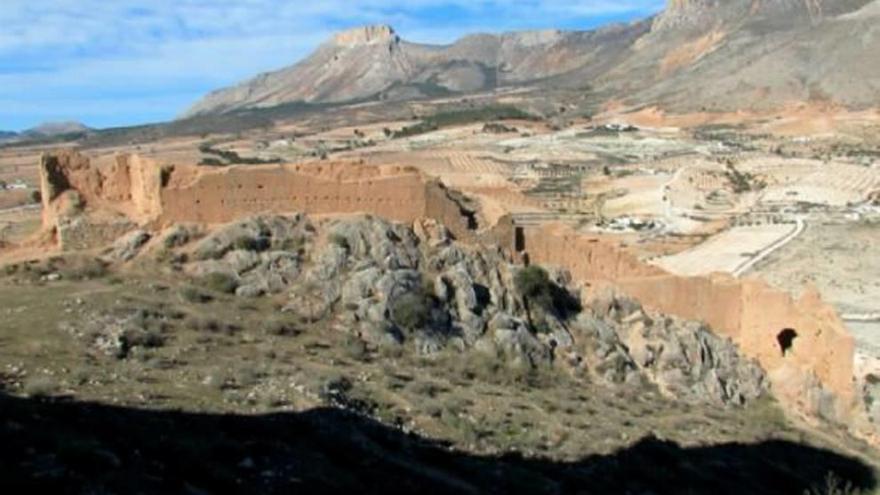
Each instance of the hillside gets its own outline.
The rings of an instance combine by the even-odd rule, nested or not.
[[[76,133],[87,132],[90,128],[79,122],[69,121],[63,122],[46,122],[23,132],[22,135],[28,137],[50,137]]]
[[[822,101],[857,107],[872,105],[880,95],[880,67],[865,63],[880,47],[876,35],[879,0],[808,1],[782,0],[689,1],[671,0],[666,10],[656,17],[627,25],[614,25],[591,31],[540,31],[469,35],[446,47],[405,42],[390,26],[371,26],[343,32],[321,45],[313,54],[297,64],[209,94],[183,114],[187,117],[252,108],[264,108],[297,101],[326,103],[375,99],[404,99],[470,93],[520,85],[543,87],[594,87],[607,99],[623,100],[631,104],[659,104],[673,110],[718,109],[749,109],[781,106],[789,102]]]
[[[449,46],[429,46],[404,41],[388,26],[363,27],[341,33],[322,45],[310,56],[294,66],[275,72],[260,75],[237,86],[212,93],[192,107],[184,116],[190,116],[250,108],[268,107],[296,101],[317,102],[342,102],[369,98],[400,99],[480,91],[552,77],[577,69],[594,68],[599,74],[646,30],[647,23],[630,26],[616,26],[592,32],[572,32],[550,31],[468,36]]]
[[[788,419],[767,392],[765,372],[702,324],[651,312],[632,299],[606,296],[584,306],[570,304],[574,289],[563,274],[508,264],[497,250],[459,244],[441,225],[429,221],[412,227],[367,216],[321,219],[298,215],[252,217],[204,234],[179,226],[158,233],[154,243],[144,231],[123,238],[99,260],[77,254],[6,267],[0,274],[0,296],[18,311],[5,320],[4,351],[17,358],[0,376],[0,441],[0,486],[5,492],[126,493],[410,493],[417,489],[426,493],[681,493],[756,494],[799,493],[822,486],[829,473],[868,491],[878,486],[873,469],[836,435],[818,436]],[[266,284],[266,294],[248,289]],[[539,284],[521,282],[525,273]]]

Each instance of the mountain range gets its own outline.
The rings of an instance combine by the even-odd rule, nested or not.
[[[292,102],[335,103],[377,99],[404,100],[435,96],[468,94],[508,87],[587,88],[607,100],[632,105],[658,105],[674,111],[764,109],[795,102],[818,101],[858,108],[875,105],[880,99],[880,64],[873,63],[880,50],[880,0],[669,0],[667,8],[654,17],[629,24],[617,24],[590,31],[563,31],[555,30],[469,35],[449,45],[428,45],[404,41],[390,26],[368,26],[342,32],[319,46],[313,54],[293,65],[211,93],[187,110],[184,117],[275,106]]]
[[[85,133],[93,130],[80,122],[70,121],[64,122],[47,122],[27,130],[21,132],[7,131],[0,131],[0,142],[5,142],[23,139],[34,139],[49,138],[80,133]]]

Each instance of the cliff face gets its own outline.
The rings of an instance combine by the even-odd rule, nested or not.
[[[385,25],[376,25],[357,28],[342,32],[334,36],[333,41],[336,45],[349,47],[361,45],[386,45],[395,44],[400,41],[392,27]]]
[[[670,0],[666,10],[650,20],[584,32],[554,30],[466,36],[450,46],[431,46],[405,42],[389,26],[370,26],[341,33],[319,47],[310,57],[284,70],[260,75],[235,87],[215,91],[194,105],[184,116],[221,113],[239,109],[263,108],[291,102],[342,102],[376,98],[399,99],[478,92],[505,86],[523,85],[583,87],[587,83],[608,97],[638,105],[657,105],[673,111],[763,109],[818,99],[852,107],[872,106],[880,99],[880,65],[867,63],[880,48],[880,0]]]

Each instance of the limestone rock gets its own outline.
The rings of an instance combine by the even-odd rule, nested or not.
[[[432,233],[368,216],[327,220],[307,232],[299,228],[310,223],[303,217],[255,217],[221,229],[201,241],[196,249],[215,253],[216,259],[193,261],[184,267],[190,273],[226,272],[241,280],[236,294],[245,297],[288,291],[290,298],[286,309],[313,321],[332,318],[336,327],[353,332],[374,348],[405,347],[420,355],[433,355],[448,347],[465,353],[477,350],[505,360],[512,366],[535,367],[567,364],[578,375],[587,374],[610,385],[628,386],[650,383],[666,394],[687,402],[739,406],[765,393],[765,377],[758,366],[740,356],[735,345],[719,337],[702,325],[648,312],[635,300],[605,293],[589,302],[583,310],[558,315],[554,309],[527,311],[513,281],[516,269],[499,251],[460,244],[453,241],[431,242]],[[395,322],[395,303],[418,293],[424,313],[419,328],[400,328]],[[571,278],[566,271],[550,271],[551,281],[574,298]],[[273,250],[279,239],[303,235],[308,239],[295,251]],[[270,239],[267,250],[253,249],[241,237]],[[531,322],[539,320],[542,333],[538,334]]]
[[[104,258],[109,261],[127,262],[136,257],[143,247],[151,238],[151,234],[143,230],[138,229],[127,234],[116,240],[111,248],[104,254]]]

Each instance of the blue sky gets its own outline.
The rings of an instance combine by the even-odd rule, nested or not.
[[[265,0],[0,0],[0,130],[22,130],[47,121],[78,120],[98,128],[171,120],[206,92],[238,82],[264,71],[280,68],[301,59],[335,31],[359,25],[381,23],[392,25],[404,39],[417,42],[447,43],[466,33],[545,28],[587,29],[610,22],[626,22],[656,13],[666,2],[657,0]]]

